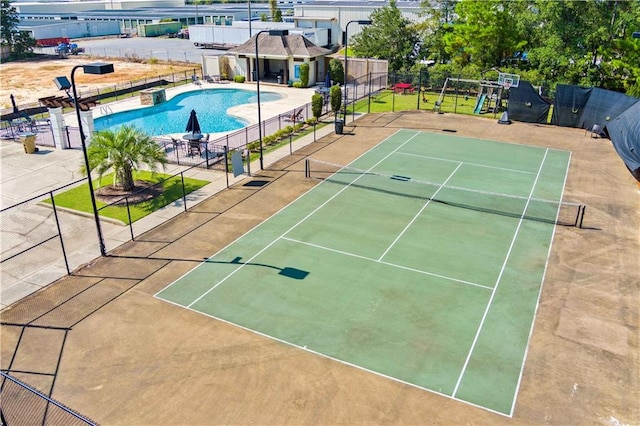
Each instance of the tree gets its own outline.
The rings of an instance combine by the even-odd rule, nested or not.
[[[598,0],[551,2],[536,0],[532,7],[537,22],[545,24],[536,26],[533,32],[533,40],[529,55],[530,62],[546,79],[555,82],[603,87],[615,90],[631,89],[640,76],[640,46],[630,39],[630,34],[640,26],[640,0],[624,1]]]
[[[329,62],[329,70],[331,78],[335,82],[342,84],[344,83],[344,69],[341,61],[333,57]]]
[[[32,38],[28,32],[24,31],[20,31],[14,37],[14,41],[12,51],[12,56],[17,58],[21,58],[28,57],[33,55],[33,50],[36,45],[36,40]]]
[[[114,185],[119,186],[126,191],[132,191],[136,188],[133,176],[133,171],[138,169],[143,164],[148,166],[152,171],[156,171],[159,163],[163,168],[168,161],[163,150],[151,137],[132,126],[122,126],[117,131],[107,130],[96,132],[91,138],[91,142],[87,150],[91,171],[96,170],[100,178],[109,171],[114,171]]]
[[[370,17],[373,24],[362,27],[362,31],[354,36],[349,44],[356,56],[388,59],[390,70],[396,72],[410,69],[417,59],[414,50],[418,44],[420,37],[416,28],[410,21],[403,17],[394,0],[390,0],[388,5],[373,11]]]
[[[281,22],[283,21],[282,16],[282,12],[280,9],[276,9],[275,13],[273,16],[272,21],[275,22]]]
[[[484,69],[496,66],[500,66],[503,60],[512,56],[523,47],[518,34],[515,19],[510,9],[510,0],[487,0],[483,1],[461,0],[456,6],[457,21],[453,26],[453,31],[449,32],[443,36],[446,51],[453,61],[461,65],[474,64]]]
[[[274,22],[282,22],[282,13],[278,7],[277,5],[277,1],[275,0],[269,0],[269,4],[272,20]]]
[[[0,4],[0,21],[1,25],[0,32],[0,36],[2,45],[6,45],[13,46],[14,35],[18,32],[17,27],[19,20],[17,10],[11,5],[9,0],[2,0]]]
[[[453,25],[457,16],[455,13],[455,7],[459,0],[422,0],[421,4],[425,18],[424,22],[417,25],[420,31],[423,35],[423,49],[426,57],[433,60],[437,63],[444,64],[451,58],[445,49],[444,36],[452,31]]]
[[[10,4],[9,0],[2,0],[0,4],[0,39],[1,44],[10,46],[11,56],[16,57],[23,57],[30,56],[33,52],[36,42],[27,32],[17,30],[17,26],[20,20],[16,9]]]

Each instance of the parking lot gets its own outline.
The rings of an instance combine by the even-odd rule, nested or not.
[[[85,49],[85,55],[104,57],[133,58],[137,57],[147,59],[152,58],[169,61],[179,61],[195,63],[201,63],[202,56],[221,54],[225,52],[220,50],[198,48],[188,39],[161,37],[136,37],[128,38],[109,37],[105,38],[85,39],[74,39],[78,46]],[[43,53],[55,54],[53,46],[39,50]]]

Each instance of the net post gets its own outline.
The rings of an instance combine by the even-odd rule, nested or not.
[[[306,159],[305,160],[305,178],[310,178],[310,163],[308,158]]]

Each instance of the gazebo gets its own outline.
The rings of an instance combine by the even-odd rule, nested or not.
[[[287,83],[299,80],[300,76],[299,72],[301,63],[309,63],[309,85],[311,86],[323,81],[328,67],[325,56],[331,54],[330,50],[317,46],[300,34],[272,35],[267,32],[255,35],[245,43],[229,50],[229,52],[235,54],[237,65],[250,81],[255,81],[256,40],[259,36],[258,54],[259,58],[260,81],[283,83]]]

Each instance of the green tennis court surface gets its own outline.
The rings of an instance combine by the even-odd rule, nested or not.
[[[556,222],[563,222],[560,202],[571,154],[565,151],[406,130],[402,129],[343,169],[321,162],[309,162],[309,175],[323,179],[321,184],[157,294],[160,298],[275,339],[379,375],[510,416],[514,407]],[[575,213],[570,205],[567,223]]]

